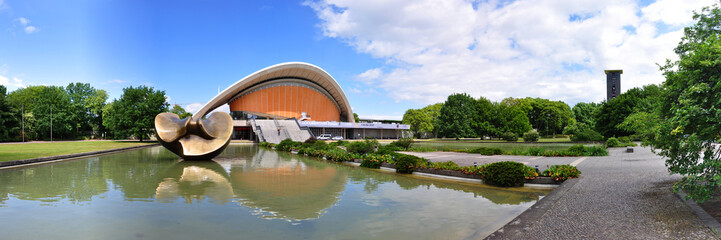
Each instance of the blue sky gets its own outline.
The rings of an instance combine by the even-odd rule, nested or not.
[[[67,1],[0,0],[0,82],[11,90],[31,85],[66,85],[72,82],[85,82],[109,92],[111,99],[119,97],[124,87],[146,85],[165,91],[171,102],[193,110],[212,98],[215,94],[245,76],[265,67],[288,61],[308,62],[326,70],[337,80],[347,95],[355,112],[366,118],[400,118],[405,110],[443,101],[449,93],[464,92],[498,101],[506,97],[541,97],[570,103],[603,101],[605,79],[602,69],[624,68],[623,89],[663,81],[655,63],[674,57],[671,51],[679,39],[681,29],[691,23],[690,12],[714,1],[580,1],[522,1],[394,0],[256,1]]]

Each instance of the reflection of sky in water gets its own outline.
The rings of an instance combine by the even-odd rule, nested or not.
[[[260,150],[255,147],[233,145],[215,162],[178,162],[176,157],[159,147],[56,164],[0,171],[0,223],[3,227],[3,238],[42,239],[72,238],[77,239],[168,239],[237,238],[241,236],[246,239],[359,239],[410,239],[437,239],[482,238],[525,210],[548,191],[520,188],[510,191],[480,185],[434,181],[323,162],[287,154]],[[26,229],[28,225],[36,226],[34,230]]]

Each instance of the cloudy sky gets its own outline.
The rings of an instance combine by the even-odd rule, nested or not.
[[[184,1],[83,0],[63,1],[0,0],[0,83],[11,90],[32,85],[66,85],[72,82],[86,82],[97,88],[108,90],[111,98],[118,98],[124,87],[146,85],[165,91],[171,104],[178,104],[191,111],[196,110],[221,90],[247,75],[265,67],[288,61],[308,62],[323,68],[337,80],[347,95],[355,112],[363,118],[400,118],[405,110],[443,101],[449,94],[463,92],[497,101],[507,97],[538,97],[563,101],[571,105],[580,102],[599,102],[605,99],[605,69],[623,69],[622,90],[664,81],[657,65],[675,57],[672,50],[679,41],[684,27],[692,24],[692,12],[717,2],[712,0],[528,0],[506,1],[422,0],[312,0]]]

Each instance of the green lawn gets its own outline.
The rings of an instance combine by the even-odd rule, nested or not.
[[[48,142],[0,144],[0,162],[27,159],[50,156],[70,154],[87,152],[111,149],[128,147],[142,145],[152,144],[157,142],[118,141],[74,141],[70,142]]]
[[[466,142],[485,143],[509,143],[503,140],[497,139],[490,140],[470,139],[459,139],[461,140],[447,139],[436,138],[434,139],[415,139],[415,141],[426,142],[426,141],[435,142],[460,143]],[[564,143],[566,142],[571,143],[570,138],[566,137],[558,137],[556,138],[540,138],[538,142],[541,143],[551,142],[554,143]],[[517,142],[524,142],[522,138],[519,138]]]

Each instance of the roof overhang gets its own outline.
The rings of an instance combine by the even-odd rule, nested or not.
[[[347,98],[345,94],[333,77],[322,69],[312,64],[300,62],[289,62],[271,66],[258,71],[247,76],[233,84],[224,90],[202,107],[198,112],[193,115],[193,119],[199,119],[203,117],[213,110],[232,101],[235,96],[247,89],[267,81],[270,81],[282,78],[295,78],[307,80],[323,88],[338,105],[340,114],[345,117],[348,122],[355,122],[351,108]]]

